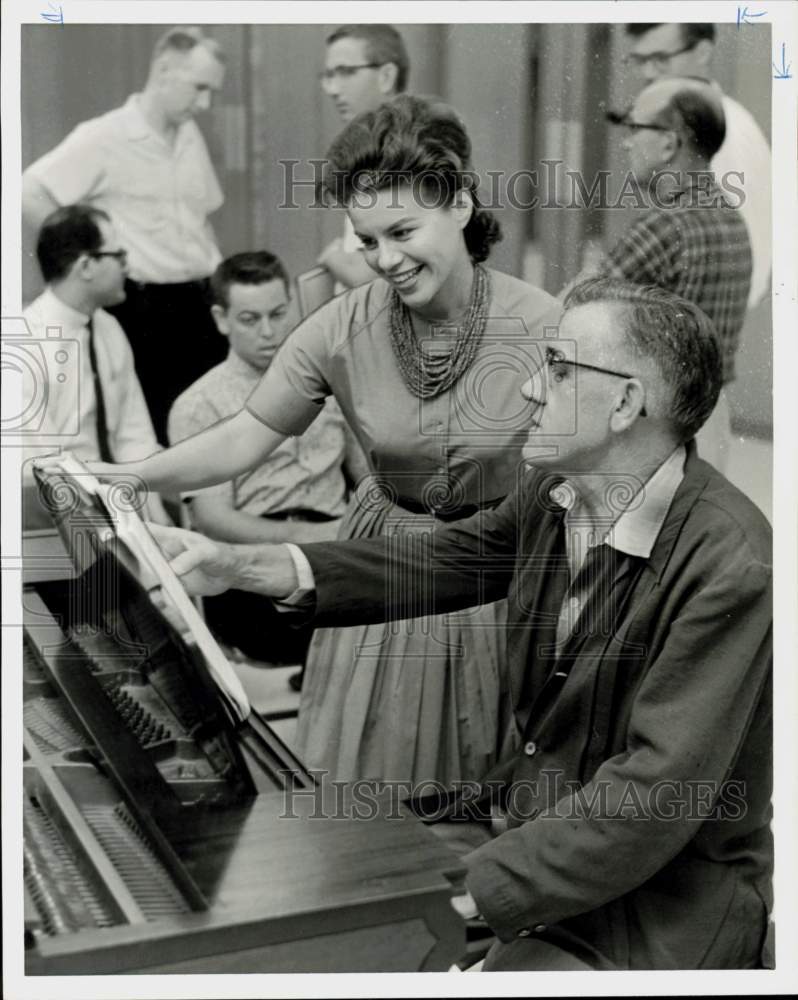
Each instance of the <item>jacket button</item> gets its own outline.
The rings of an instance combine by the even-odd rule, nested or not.
[[[534,929],[535,933],[544,933],[547,929],[547,925],[543,923],[535,925]]]
[[[517,936],[522,938],[527,937],[531,935],[530,929],[526,928],[522,928],[517,932]]]
[[[524,749],[524,753],[528,756],[533,756],[537,751],[537,745],[534,741],[530,741],[525,744]]]

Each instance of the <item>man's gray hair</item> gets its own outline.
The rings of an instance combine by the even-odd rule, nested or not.
[[[714,325],[706,314],[695,304],[665,289],[655,286],[637,285],[622,279],[605,277],[590,279],[575,286],[566,297],[564,304],[565,311],[590,303],[608,303],[621,305],[625,324],[624,332],[631,347],[637,355],[651,360],[661,375],[670,397],[670,419],[674,433],[680,443],[692,439],[715,408],[722,385],[722,358]]]

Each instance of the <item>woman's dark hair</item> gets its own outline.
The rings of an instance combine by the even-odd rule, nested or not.
[[[334,141],[328,152],[319,186],[319,195],[326,205],[346,206],[354,197],[363,206],[375,192],[403,184],[409,185],[425,207],[450,206],[459,191],[468,191],[475,207],[464,232],[466,245],[473,262],[485,261],[494,243],[501,239],[501,228],[493,214],[480,206],[476,193],[479,179],[471,164],[471,143],[464,125],[452,108],[442,102],[403,95],[353,119]]]

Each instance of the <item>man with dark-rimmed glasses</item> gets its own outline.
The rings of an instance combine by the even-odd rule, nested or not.
[[[755,506],[696,453],[693,437],[714,407],[720,385],[719,349],[710,321],[694,304],[665,290],[602,277],[572,288],[556,335],[541,343],[541,365],[521,389],[535,409],[523,455],[532,465],[500,507],[393,544],[377,539],[295,546],[226,546],[178,529],[155,529],[156,537],[189,590],[206,594],[237,585],[305,609],[317,626],[398,620],[423,610],[449,611],[508,597],[508,665],[520,749],[475,787],[468,782],[469,803],[452,801],[449,816],[484,821],[501,804],[509,829],[465,856],[468,888],[479,911],[499,939],[485,959],[485,970],[761,968],[771,894],[770,528]]]
[[[28,404],[39,395],[45,399],[37,428],[26,439],[26,458],[66,449],[83,459],[121,461],[144,457],[159,447],[134,365],[133,354],[122,327],[106,310],[126,300],[127,253],[107,212],[85,204],[61,207],[45,218],[37,239],[37,256],[46,289],[22,314],[36,343],[50,338],[54,330],[65,347],[40,374],[46,384],[36,385],[37,370],[23,372],[23,412],[28,412]],[[29,462],[23,474],[26,488],[25,527],[30,528],[50,523],[37,503]],[[152,494],[149,505],[150,516],[169,522],[157,495]]]
[[[771,236],[771,151],[761,127],[745,107],[723,92],[715,81],[712,66],[715,51],[717,30],[713,23],[632,23],[625,27],[631,42],[626,61],[646,84],[669,77],[696,77],[712,82],[713,89],[722,103],[726,126],[726,135],[710,164],[720,184],[724,178],[745,194],[740,209],[748,228],[752,246],[753,264],[749,308],[759,302],[768,290],[772,259]],[[739,44],[741,34],[730,25],[724,30],[733,35],[735,44]]]
[[[725,136],[725,121],[721,101],[709,83],[692,78],[666,78],[649,84],[626,112],[608,112],[608,120],[624,132],[622,144],[628,155],[630,169],[649,207],[640,210],[609,253],[599,272],[643,284],[655,284],[694,301],[713,321],[722,351],[722,383],[729,384],[735,377],[735,356],[746,313],[752,272],[752,254],[747,228],[739,209],[732,206],[717,183],[709,163]],[[729,408],[724,391],[715,412],[697,440],[700,454],[723,472],[726,468],[731,438]]]
[[[332,101],[343,122],[347,123],[360,114],[375,110],[384,102],[406,90],[410,67],[408,55],[402,35],[391,24],[350,24],[337,27],[326,39],[325,64],[319,75],[321,88]],[[358,250],[359,242],[347,217],[343,235],[331,241],[319,255],[318,262],[329,270],[337,284],[337,292],[372,281],[374,275]]]

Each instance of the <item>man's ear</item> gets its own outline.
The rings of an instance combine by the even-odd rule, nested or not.
[[[74,261],[70,269],[70,276],[81,280],[88,281],[93,278],[97,263],[97,259],[92,257],[88,252],[84,252]]]
[[[618,401],[611,415],[610,422],[611,429],[617,433],[621,433],[631,427],[635,421],[643,416],[645,409],[645,390],[641,382],[637,379],[630,379],[625,384],[622,395]]]
[[[229,323],[226,310],[218,304],[211,305],[211,313],[215,322],[218,332],[224,336],[229,336]]]
[[[694,60],[701,72],[707,79],[711,79],[710,68],[715,46],[712,40],[704,38],[697,43],[693,51]]]
[[[380,93],[386,96],[391,95],[395,92],[399,70],[397,65],[392,62],[384,64],[378,68],[378,73],[377,82]]]
[[[175,66],[175,62],[174,53],[167,51],[161,53],[151,64],[148,82],[154,84],[158,91],[169,86],[172,73]]]
[[[663,161],[670,164],[678,154],[682,144],[682,140],[678,131],[674,130],[660,133],[663,144]]]

